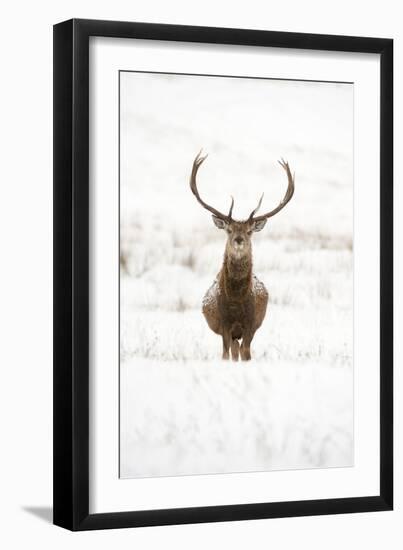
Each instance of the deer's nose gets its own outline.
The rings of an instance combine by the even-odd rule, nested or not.
[[[244,241],[244,240],[241,236],[237,236],[234,240],[235,240],[235,242],[239,245],[243,243]]]

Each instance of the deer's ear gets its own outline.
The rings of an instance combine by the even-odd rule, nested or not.
[[[223,220],[222,219],[217,217],[218,216],[213,215],[212,217],[215,225],[220,229],[225,229],[227,226],[227,222]]]
[[[253,231],[257,232],[262,230],[265,226],[267,221],[267,219],[261,219],[263,220],[255,221],[254,224]]]

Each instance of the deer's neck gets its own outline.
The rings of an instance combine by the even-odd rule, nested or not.
[[[230,299],[238,300],[243,298],[249,291],[251,287],[252,275],[252,255],[251,253],[240,258],[238,258],[230,254],[226,251],[224,258],[223,266],[221,272],[221,277],[226,296]]]

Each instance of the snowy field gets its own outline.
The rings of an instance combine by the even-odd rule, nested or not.
[[[353,201],[353,86],[337,84],[121,73],[121,477],[138,477],[345,466],[353,464],[353,296],[352,258]],[[271,297],[266,318],[251,344],[252,361],[235,363],[221,361],[221,339],[209,330],[200,310],[203,296],[221,267],[226,235],[214,226],[209,213],[201,208],[189,190],[188,182],[193,159],[202,146],[209,156],[198,173],[200,195],[219,210],[228,210],[231,194],[235,199],[234,218],[244,219],[255,206],[261,193],[265,192],[262,212],[277,205],[287,186],[286,176],[276,161],[283,156],[296,174],[296,190],[292,201],[253,238],[254,273],[265,283]]]

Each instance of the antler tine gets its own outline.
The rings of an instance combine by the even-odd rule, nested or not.
[[[258,206],[252,213],[249,219],[253,219],[256,221],[260,221],[268,218],[273,216],[279,212],[291,199],[294,193],[295,187],[295,173],[294,176],[291,173],[288,162],[283,159],[278,161],[279,163],[286,172],[288,181],[288,184],[286,192],[282,200],[278,206],[271,211],[260,216],[254,217],[254,215],[259,208],[263,197],[263,194],[260,200]]]
[[[231,221],[232,217],[232,213],[234,205],[234,199],[232,195],[231,197],[231,203],[228,215],[228,217]]]
[[[230,221],[231,219],[232,211],[234,203],[233,197],[228,216],[220,212],[213,207],[204,202],[200,196],[197,187],[196,178],[197,172],[200,166],[208,156],[207,154],[202,157],[202,149],[201,149],[194,160],[190,180],[190,187],[192,192],[200,204],[214,215],[219,218],[226,221]]]
[[[258,204],[254,210],[253,209],[249,217],[249,220],[251,220],[255,214],[259,209],[262,203],[263,197],[264,197],[264,193],[263,192],[259,200]]]

